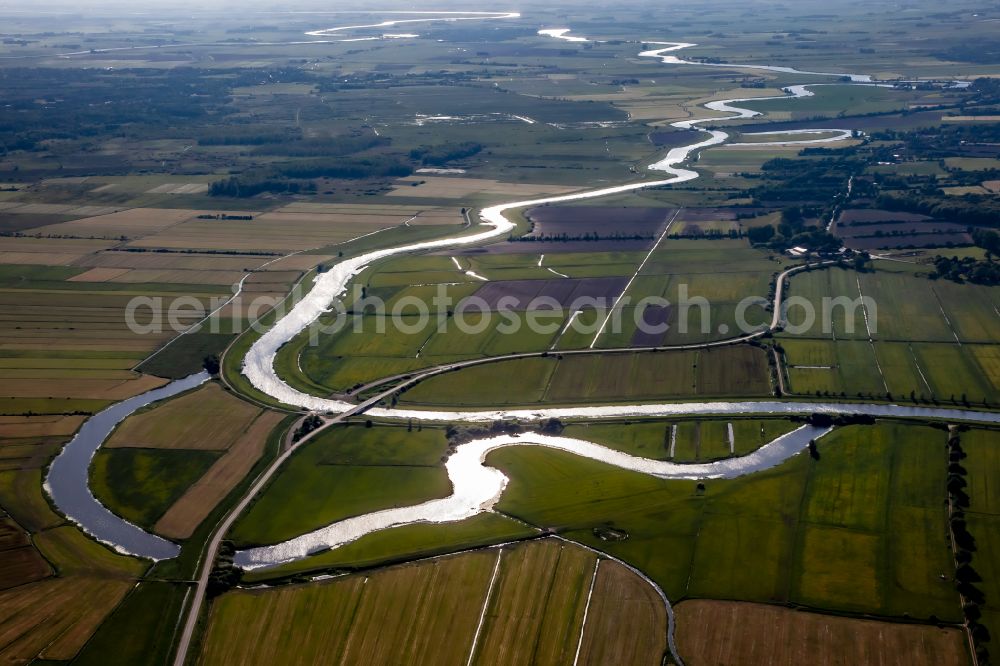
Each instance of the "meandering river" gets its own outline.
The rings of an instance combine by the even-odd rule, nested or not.
[[[49,469],[44,486],[58,509],[91,536],[120,552],[156,560],[175,558],[181,550],[177,544],[150,533],[114,514],[96,499],[89,486],[89,468],[94,455],[120,422],[138,410],[155,402],[174,396],[201,385],[209,379],[209,374],[201,372],[115,404],[89,418],[74,437],[53,461]]]
[[[667,479],[699,479],[734,478],[775,466],[807,447],[809,441],[826,435],[831,429],[804,425],[745,456],[698,464],[682,464],[637,457],[584,440],[531,433],[520,435],[504,435],[474,440],[458,446],[445,464],[452,487],[452,495],[408,507],[378,511],[344,520],[277,545],[238,551],[234,563],[245,569],[271,566],[304,558],[317,551],[335,548],[373,532],[416,522],[442,523],[460,521],[490,510],[500,498],[509,480],[502,472],[485,464],[485,459],[490,452],[504,447],[531,445],[555,449],[603,462],[616,467]]]

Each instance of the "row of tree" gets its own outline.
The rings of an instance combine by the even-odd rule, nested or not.
[[[914,194],[909,192],[886,192],[879,195],[875,206],[889,210],[923,214],[939,219],[964,225],[1000,228],[1000,197],[993,195],[978,195],[970,194],[959,197],[944,194],[937,190]]]
[[[937,256],[934,261],[934,271],[927,276],[931,279],[946,279],[960,283],[968,282],[983,285],[1000,285],[1000,265],[991,260],[978,260],[972,257],[953,257]]]
[[[474,142],[464,142],[456,144],[446,144],[435,146],[423,146],[413,149],[408,153],[411,159],[427,166],[441,166],[451,161],[468,158],[481,152],[483,148],[482,144]]]
[[[962,447],[959,432],[956,428],[950,431],[948,443],[948,466],[947,487],[949,507],[949,524],[954,553],[955,571],[954,579],[956,588],[964,600],[963,608],[966,624],[974,644],[977,659],[979,666],[986,666],[990,663],[988,650],[985,645],[991,638],[987,628],[980,623],[981,615],[980,606],[985,603],[985,595],[976,584],[983,580],[972,566],[974,555],[977,549],[975,538],[969,531],[965,513],[970,506],[970,498],[966,491],[967,485],[967,470],[962,463],[967,456]]]

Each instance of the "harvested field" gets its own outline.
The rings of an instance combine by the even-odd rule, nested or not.
[[[0,593],[0,659],[5,663],[25,663],[37,658],[59,660],[70,660],[90,637],[104,619],[124,597],[133,584],[129,581],[82,577],[52,579],[22,586]]]
[[[67,281],[76,282],[105,282],[123,275],[130,273],[129,269],[121,268],[94,268],[72,277]]]
[[[203,270],[131,270],[110,278],[108,282],[132,284],[141,284],[156,283],[161,284],[224,285],[229,286],[237,283],[246,275],[241,271]]]
[[[476,644],[473,663],[485,666],[493,664],[572,663],[579,638],[589,587],[597,559],[593,553],[570,544],[552,540],[544,540],[537,543],[504,549],[497,578],[486,611],[487,620]]]
[[[114,401],[122,400],[166,384],[166,380],[148,375],[136,375],[134,379],[129,380],[81,379],[5,379],[0,387],[0,397],[35,398],[79,398]]]
[[[29,545],[15,548],[0,549],[0,591],[38,581],[52,574],[48,564],[33,546]],[[0,531],[6,526],[0,521]],[[0,539],[4,538],[2,532],[0,532]]]
[[[677,639],[679,654],[692,666],[735,666],[813,664],[879,664],[883,666],[931,664],[935,666],[964,666],[968,661],[963,634],[957,629],[883,622],[809,613],[782,607],[751,603],[704,600],[688,600],[677,605]]]
[[[417,175],[399,179],[396,186],[388,196],[436,198],[447,199],[452,198],[457,199],[476,195],[481,196],[530,197],[549,194],[553,195],[571,192],[580,188],[552,185],[537,185],[513,183],[505,183],[490,179],[459,177]]]
[[[212,382],[194,391],[128,418],[117,429],[105,445],[110,448],[125,447],[183,449],[214,451],[227,450],[233,445],[261,412],[260,408],[229,395],[219,384]]]
[[[184,539],[190,537],[194,530],[226,495],[242,480],[261,456],[270,433],[285,416],[276,412],[263,412],[195,484],[167,510],[154,526],[154,531],[169,538]]]
[[[268,589],[231,591],[213,603],[199,664],[301,664],[328,663],[398,665],[571,664],[576,654],[591,583],[595,581],[579,664],[660,664],[666,641],[665,610],[655,590],[615,562],[603,560],[594,581],[596,554],[568,542],[545,540],[427,560],[325,582]],[[302,617],[323,617],[324,631],[315,631],[302,624]]]
[[[607,664],[659,666],[667,649],[666,636],[667,618],[663,602],[653,587],[618,562],[602,560],[598,568],[581,643],[578,663],[597,666]]]
[[[0,264],[27,264],[57,266],[68,265],[86,255],[108,248],[111,243],[104,241],[77,239],[44,239],[24,237],[0,237]]]
[[[150,194],[200,194],[208,192],[208,184],[204,183],[166,183],[146,191]]]
[[[0,438],[8,439],[59,436],[68,436],[74,434],[86,417],[82,416],[0,416]]]
[[[391,212],[377,213],[373,211],[354,212],[290,211],[286,210],[258,215],[251,220],[192,219],[130,243],[131,247],[148,248],[274,252],[302,251],[345,242],[379,230],[399,226],[421,211]],[[441,217],[442,224],[449,221],[455,225],[463,221],[457,210],[453,210],[448,217]]]
[[[314,269],[318,264],[330,261],[334,257],[331,255],[297,254],[292,256],[285,257],[273,262],[266,267],[266,271],[300,271]]]
[[[527,237],[535,239],[556,238],[578,239],[584,237],[618,240],[656,240],[666,223],[675,212],[673,208],[649,208],[597,206],[544,206],[526,211],[525,217],[535,225]]]
[[[402,566],[325,583],[266,590],[231,592],[213,603],[199,663],[208,665],[352,663],[377,665],[414,664],[434,664],[464,666],[496,557],[495,552],[483,551]],[[323,617],[323,631],[310,631],[301,622],[302,617]]]
[[[107,214],[98,214],[94,216],[44,227],[36,230],[40,233],[47,235],[74,236],[85,238],[102,237],[112,239],[141,237],[157,232],[195,217],[200,211],[177,209],[138,208]]]
[[[525,310],[534,299],[551,299],[564,308],[569,306],[578,299],[601,299],[608,307],[621,293],[628,281],[627,277],[609,277],[603,278],[537,280],[516,280],[489,282],[476,291],[474,296],[483,299],[490,309],[496,310],[502,298],[509,297],[506,303],[507,309],[516,310]]]
[[[73,264],[82,267],[158,270],[181,270],[204,271],[214,270],[235,271],[244,271],[254,269],[278,257],[267,255],[231,255],[203,254],[109,251],[92,254]]]
[[[0,510],[0,590],[4,590],[33,582],[44,578],[52,574],[50,566],[31,543],[29,536],[16,522]]]
[[[375,203],[369,204],[322,203],[300,201],[291,203],[274,211],[280,213],[314,213],[364,215],[386,215],[408,217],[418,214],[423,209],[419,206]]]

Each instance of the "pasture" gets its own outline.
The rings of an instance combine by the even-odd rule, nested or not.
[[[841,113],[852,114],[881,113],[905,109],[911,103],[915,103],[923,96],[919,93],[909,93],[896,90],[876,87],[841,85],[821,85],[812,87],[813,96],[787,100],[783,99],[746,102],[745,106],[756,111],[767,113],[770,118],[776,120],[795,120],[819,116],[834,117]]]
[[[161,403],[157,403],[128,418],[117,428],[107,443],[108,448],[185,449],[190,450],[217,451],[227,450],[261,412],[260,408],[232,396],[219,383],[211,382],[178,397]]]
[[[402,394],[400,403],[416,405],[466,405],[563,403],[646,401],[661,398],[679,398],[685,396],[764,396],[771,394],[766,358],[763,351],[748,345],[693,351],[675,351],[622,354],[562,355],[504,361],[463,369],[430,378]]]
[[[948,545],[941,537],[945,530],[944,485],[947,469],[941,453],[945,432],[927,427],[882,423],[872,427],[852,426],[839,429],[819,442],[819,461],[803,453],[770,470],[734,480],[708,480],[700,491],[693,481],[666,481],[615,469],[565,453],[525,446],[491,452],[487,462],[503,470],[512,479],[497,509],[534,525],[556,530],[568,538],[596,546],[640,568],[660,585],[672,600],[697,597],[800,604],[812,608],[897,617],[957,619],[961,610],[948,576],[953,567]],[[621,541],[602,541],[598,529],[610,527],[629,536]]]
[[[151,528],[157,521],[218,459],[218,454],[210,451],[160,450],[137,448],[100,450],[94,458],[90,472],[90,481],[93,494],[115,513],[138,525]]]
[[[442,463],[448,445],[440,428],[426,428],[410,432],[406,427],[384,426],[373,428],[351,425],[335,427],[317,436],[291,458],[234,526],[230,538],[241,546],[270,544],[285,540],[342,519],[380,509],[409,505],[450,494],[451,486]]]
[[[132,589],[120,604],[102,624],[73,660],[73,664],[103,666],[109,663],[120,664],[141,663],[161,665],[167,664],[175,647],[176,622],[189,589],[185,584],[158,582],[142,582]]]
[[[981,621],[992,634],[1000,630],[1000,568],[994,555],[1000,547],[1000,485],[996,480],[1000,454],[997,444],[1000,439],[996,430],[974,429],[961,433],[961,445],[968,456],[962,465],[968,470],[968,485],[966,491],[970,498],[969,509],[966,514],[969,530],[976,540],[977,550],[973,566],[983,581],[977,585],[985,593],[985,602],[982,606],[983,617]]]
[[[784,350],[791,393],[854,397],[858,394],[950,402],[996,402],[998,398],[997,327],[993,324],[1000,292],[994,287],[929,280],[915,275],[909,267],[880,263],[877,270],[856,276],[841,269],[808,272],[792,277],[790,295],[807,299],[817,315],[810,327],[801,308],[789,309],[788,320],[796,329],[787,328],[778,338]],[[845,297],[852,302],[846,306],[824,303],[825,298]],[[863,308],[856,301],[861,295],[872,300]]]

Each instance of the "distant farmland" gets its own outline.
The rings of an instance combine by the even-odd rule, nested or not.
[[[654,240],[676,210],[669,208],[649,208],[594,206],[545,206],[530,210],[524,215],[534,225],[532,232],[526,236],[534,240],[566,238],[575,239],[586,236],[601,239],[624,239],[635,237]]]

